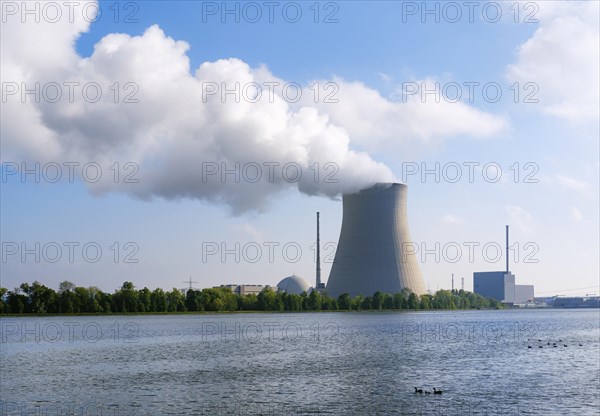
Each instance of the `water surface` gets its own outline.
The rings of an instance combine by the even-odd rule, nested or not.
[[[600,415],[600,310],[511,310],[507,311],[478,311],[191,315],[1,318],[0,351],[0,414],[147,415],[223,414],[242,415],[323,414],[332,415],[419,415],[537,414]],[[414,386],[428,390],[441,387],[443,395],[414,394]]]

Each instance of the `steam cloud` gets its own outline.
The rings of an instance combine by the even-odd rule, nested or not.
[[[340,92],[338,104],[311,103],[306,97],[314,97],[307,85],[303,86],[302,100],[294,104],[284,97],[280,87],[272,95],[265,89],[258,99],[235,101],[234,96],[207,95],[207,87],[274,83],[286,85],[265,67],[252,68],[240,59],[225,59],[203,63],[192,73],[187,53],[189,44],[169,38],[157,25],[151,26],[140,36],[109,34],[96,43],[92,56],[86,58],[79,56],[74,47],[77,38],[89,28],[89,23],[76,15],[74,23],[64,19],[57,23],[22,24],[17,18],[2,24],[1,68],[3,86],[2,161],[81,162],[94,161],[106,168],[116,162],[134,162],[139,165],[138,184],[115,182],[111,175],[104,175],[100,181],[88,184],[93,193],[122,192],[144,199],[159,197],[170,199],[189,198],[227,204],[235,214],[266,209],[270,199],[287,189],[295,188],[308,195],[334,196],[364,188],[374,183],[396,181],[392,171],[363,152],[352,150],[350,140],[355,130],[358,144],[365,147],[369,124],[380,129],[384,117],[386,132],[409,132],[429,138],[444,130],[443,120],[432,132],[422,126],[411,128],[404,116],[398,125],[389,120],[402,113],[402,105],[388,101],[362,84],[337,82]],[[448,105],[448,110],[458,112],[463,121],[459,126],[451,113],[446,115],[453,134],[490,135],[502,130],[504,121],[460,104]],[[42,98],[38,104],[30,93],[22,103],[20,92],[6,96],[5,84],[33,89],[36,82],[40,83],[41,95],[55,96],[55,89],[45,88],[54,82],[60,86],[62,98],[54,103]],[[94,83],[101,86],[102,98],[96,102],[82,98],[82,87]],[[69,102],[69,82],[80,83],[74,89],[74,102]],[[425,105],[415,119],[428,119]],[[344,108],[351,109],[355,117],[344,117]],[[223,177],[223,169],[239,171],[237,175],[230,173]],[[410,103],[403,107],[417,111]],[[364,123],[356,120],[363,113]],[[94,96],[95,90],[90,88],[88,95]],[[253,98],[251,87],[245,91]],[[439,105],[433,114],[440,114]]]

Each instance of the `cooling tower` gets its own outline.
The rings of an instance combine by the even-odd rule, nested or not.
[[[371,296],[377,291],[393,294],[407,288],[420,295],[425,293],[425,287],[415,255],[406,254],[407,243],[412,243],[409,232],[407,217],[407,185],[397,183],[379,183],[365,190],[343,196],[343,221],[338,246],[327,284],[327,292],[331,297],[336,297],[343,293],[348,293],[352,296],[360,295]]]

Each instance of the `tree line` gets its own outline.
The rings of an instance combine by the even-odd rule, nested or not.
[[[189,289],[184,293],[175,287],[169,292],[159,288],[151,290],[146,287],[137,290],[131,282],[124,282],[121,288],[112,293],[106,293],[95,287],[79,287],[68,281],[61,282],[57,291],[34,280],[32,284],[24,283],[11,291],[0,287],[0,314],[71,314],[86,313],[97,314],[120,313],[150,313],[244,311],[329,311],[370,310],[410,310],[471,309],[504,308],[499,301],[470,292],[461,290],[439,290],[433,294],[418,295],[407,289],[395,294],[377,292],[370,296],[358,296],[352,297],[346,293],[334,298],[316,291],[305,292],[300,295],[274,291],[270,288],[266,288],[257,295],[253,294],[239,295],[232,292],[230,288],[207,288],[200,290]]]

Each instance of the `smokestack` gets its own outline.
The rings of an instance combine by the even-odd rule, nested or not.
[[[509,225],[506,225],[506,272],[507,274],[510,272],[509,269]]]
[[[464,293],[464,278],[465,277],[461,278],[461,289]]]
[[[343,220],[337,249],[327,284],[327,291],[330,296],[336,297],[344,293],[354,296],[358,295],[371,296],[378,291],[391,294],[399,293],[404,287],[419,295],[426,293],[425,286],[417,260],[417,251],[410,237],[407,216],[407,185],[398,183],[379,183],[371,187],[352,194],[343,195]]]
[[[317,212],[317,240],[316,245],[317,243],[316,254],[316,289],[320,289],[322,285],[321,283],[321,279],[320,256],[320,225],[319,220],[320,214],[321,213]]]
[[[454,292],[454,274],[452,274],[452,292]]]

